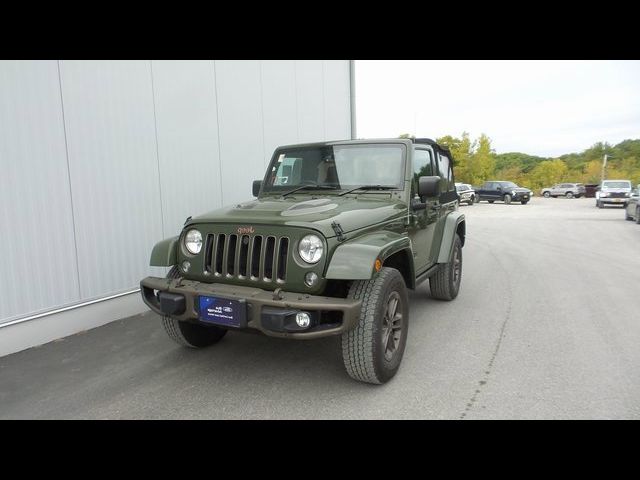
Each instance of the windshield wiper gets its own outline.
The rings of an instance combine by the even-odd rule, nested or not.
[[[336,186],[329,185],[307,184],[309,185],[304,185],[296,188],[283,194],[282,193],[282,197],[292,194],[301,190],[308,189],[310,189],[335,190],[339,188]]]
[[[360,190],[392,190],[398,188],[394,186],[372,185],[363,185],[348,190],[339,194],[338,196],[342,196],[355,191]]]

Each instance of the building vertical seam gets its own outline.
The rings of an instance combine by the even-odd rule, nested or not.
[[[323,122],[323,141],[329,140],[326,133],[326,123],[327,121],[325,100],[326,102],[325,93],[325,60],[321,60],[322,72],[321,79],[322,83],[322,100]]]
[[[265,129],[264,106],[264,96],[263,79],[262,60],[259,60],[259,69],[260,77],[259,75],[260,84],[261,106],[261,117],[262,135],[263,155],[262,164],[263,162],[262,168],[264,169],[266,165],[265,164],[266,155],[265,134]]]
[[[220,124],[219,104],[218,99],[217,78],[217,74],[216,61],[212,59],[213,72],[214,90],[214,94],[216,105],[216,120],[218,151],[218,159],[220,190],[220,206],[224,205],[223,188],[223,177],[222,166],[221,147]]]
[[[154,120],[154,128],[156,149],[156,153],[158,176],[158,182],[160,201],[161,229],[163,238],[165,236],[164,223],[163,198],[162,189],[161,173],[159,155],[159,144],[158,137],[157,120],[155,98],[155,89],[153,75],[153,67],[152,60],[149,60],[150,74],[152,94],[152,100]]]
[[[61,104],[61,109],[63,124],[63,131],[64,137],[68,180],[71,209],[72,223],[74,244],[74,248],[76,264],[76,271],[78,286],[78,292],[79,300],[82,300],[82,293],[79,268],[79,262],[75,216],[72,184],[71,179],[69,154],[67,134],[65,112],[61,77],[60,60],[56,60],[59,84],[59,89]]]
[[[296,113],[296,127],[297,137],[296,141],[298,142],[300,141],[299,124],[299,116],[298,97],[298,93],[297,70],[297,61],[293,59],[294,69],[294,94]]]
[[[350,77],[349,81],[350,93],[350,102],[351,134],[351,138],[356,140],[356,109],[355,86],[355,60],[349,60],[349,69]]]

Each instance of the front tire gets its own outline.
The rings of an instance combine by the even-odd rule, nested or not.
[[[636,209],[635,222],[636,224],[640,224],[640,207],[637,207]]]
[[[543,195],[546,198],[550,198],[551,195],[550,192],[546,191],[548,192],[544,192]]]
[[[396,373],[401,362],[407,340],[409,314],[407,289],[403,278],[399,271],[393,268],[383,267],[373,279],[353,282],[349,291],[348,298],[363,299],[359,322],[356,328],[342,334],[342,354],[346,371],[353,379],[368,383],[379,384],[387,383]]]
[[[597,208],[601,209],[602,207],[603,209],[603,205],[602,202],[598,201],[596,203]]]
[[[504,203],[506,204],[510,204],[512,199],[511,195],[507,194],[506,194],[503,199]]]
[[[215,326],[206,326],[184,321],[180,321],[164,314],[162,317],[162,324],[164,329],[170,338],[179,345],[191,348],[201,348],[209,346],[218,342],[225,336],[228,330]],[[180,276],[179,271],[175,265],[167,274],[167,278],[176,278]]]
[[[574,194],[571,192],[566,192],[565,198],[570,199],[574,198]]]
[[[462,243],[459,236],[456,234],[451,258],[449,262],[441,265],[440,269],[432,276],[429,279],[431,295],[434,299],[450,301],[456,298],[459,292],[462,274]]]
[[[522,206],[523,205],[526,205],[528,202],[528,200],[524,201],[526,200],[521,201]]]

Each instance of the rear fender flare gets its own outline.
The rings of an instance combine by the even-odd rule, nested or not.
[[[451,257],[455,236],[460,229],[461,233],[460,238],[463,246],[465,242],[466,232],[466,223],[464,214],[458,211],[456,211],[449,214],[446,219],[438,256],[437,263],[448,263]]]

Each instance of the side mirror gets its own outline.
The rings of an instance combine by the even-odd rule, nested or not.
[[[262,181],[260,180],[254,180],[252,186],[252,192],[254,197],[258,197],[262,185]]]
[[[419,177],[418,184],[418,193],[421,198],[424,197],[431,198],[439,196],[440,192],[440,184],[441,178],[438,176],[425,176]]]

